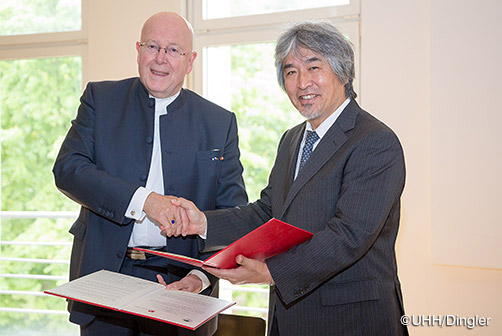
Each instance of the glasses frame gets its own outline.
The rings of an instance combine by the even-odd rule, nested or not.
[[[152,42],[147,41],[145,42],[138,42],[139,47],[147,47],[150,45],[156,45],[156,47],[157,51],[155,53],[153,52],[148,51],[148,48],[145,48],[145,51],[149,54],[154,55],[158,55],[159,52],[160,54],[160,50],[163,49],[165,53],[168,57],[175,58],[180,58],[176,56],[172,57],[174,55],[167,50],[172,46],[169,45],[165,47],[163,47],[159,46]],[[181,56],[186,56],[194,51],[182,52],[176,49],[175,53]]]

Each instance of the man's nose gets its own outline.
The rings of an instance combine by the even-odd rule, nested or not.
[[[307,73],[299,73],[297,79],[297,85],[299,89],[303,90],[309,88],[312,84],[312,80],[311,76]]]
[[[155,58],[158,63],[162,63],[166,62],[167,58],[168,58],[167,55],[165,48],[161,48],[157,53],[156,58]]]

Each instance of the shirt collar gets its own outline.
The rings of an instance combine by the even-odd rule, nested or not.
[[[150,98],[154,98],[155,100],[155,113],[158,115],[168,114],[167,113],[166,107],[170,104],[179,96],[180,92],[178,92],[178,93],[170,97],[164,98],[159,98],[153,97],[150,93]]]
[[[315,131],[316,131],[317,135],[321,138],[326,134],[329,129],[335,122],[344,109],[349,103],[351,98],[347,98],[332,114],[317,127]],[[313,129],[310,123],[311,122],[307,122],[305,133],[305,135],[307,131],[312,131]]]

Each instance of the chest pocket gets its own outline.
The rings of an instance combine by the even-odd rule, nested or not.
[[[194,151],[166,152],[163,154],[164,168],[164,178],[168,185],[174,187],[173,192],[180,192],[188,189],[192,186],[197,186],[197,188],[209,188],[216,185],[220,174],[223,159],[220,149],[207,151]]]
[[[331,306],[367,301],[379,300],[380,298],[377,281],[372,279],[363,280],[340,282],[330,285],[325,286],[320,289],[321,303],[324,306]]]

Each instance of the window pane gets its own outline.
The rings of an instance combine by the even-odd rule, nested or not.
[[[273,56],[275,43],[261,43],[226,46],[211,47],[205,48],[205,96],[212,101],[236,113],[238,121],[239,145],[241,153],[241,161],[244,167],[244,178],[250,201],[258,200],[260,192],[268,183],[268,177],[274,162],[276,152],[281,135],[289,128],[304,120],[291,104],[287,96],[280,88],[277,82]],[[228,312],[241,315],[258,316],[267,319],[268,297],[268,286],[251,285],[241,286],[236,286],[224,281],[220,285],[220,298],[238,302],[237,306],[230,308]]]
[[[211,100],[236,113],[238,121],[239,133],[239,145],[241,152],[241,158],[244,168],[244,178],[250,201],[258,199],[259,193],[267,184],[269,175],[275,156],[280,136],[289,128],[304,120],[291,104],[286,94],[282,91],[277,83],[274,62],[274,43],[264,43],[215,47],[206,48],[207,64],[205,70],[207,75],[206,96]]]
[[[74,31],[81,30],[81,0],[46,0],[42,1],[24,0],[2,0],[0,3],[0,35],[14,35]]]
[[[42,218],[32,219],[12,219],[0,218],[0,235],[5,243],[0,246],[0,268],[2,276],[0,276],[0,335],[78,335],[78,327],[69,322],[66,310],[66,301],[60,298],[43,295],[43,291],[63,284],[68,281],[68,273],[71,244],[71,236],[67,231],[74,219],[67,218],[57,219]]]
[[[285,11],[332,6],[348,5],[351,0],[318,0],[314,2],[307,2],[304,0],[277,0],[273,1],[267,0],[256,0],[252,1],[246,0],[204,0],[204,19],[212,19],[239,16],[261,14]]]
[[[0,61],[0,121],[1,188],[0,211],[45,211],[62,210],[75,211],[78,207],[61,194],[55,187],[51,169],[63,139],[68,129],[69,121],[75,116],[81,91],[81,57],[56,57],[50,58],[22,60]]]

